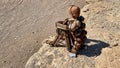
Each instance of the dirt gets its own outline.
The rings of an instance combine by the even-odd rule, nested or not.
[[[50,35],[54,35],[55,33],[55,22],[59,20],[63,20],[69,16],[67,15],[69,15],[67,10],[68,6],[73,4],[77,5],[82,8],[85,4],[85,1],[83,0],[0,0],[0,68],[24,68],[25,65],[30,56],[31,56],[36,52],[38,51],[41,46],[41,42]]]

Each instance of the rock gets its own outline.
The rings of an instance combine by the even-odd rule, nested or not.
[[[50,45],[46,44],[45,41],[48,40],[52,40],[55,38],[53,37],[49,37],[49,38],[43,41],[42,46],[38,52],[37,52],[32,56],[30,58],[26,64],[25,68],[94,68],[94,60],[89,57],[83,56],[81,55],[80,57],[80,55],[76,58],[71,58],[69,55],[69,53],[65,47],[50,47]]]
[[[106,48],[102,50],[102,54],[95,59],[96,63],[96,68],[119,68],[120,66],[120,53],[119,55],[120,50],[120,46],[115,46],[117,47],[107,48]]]
[[[120,26],[120,16],[119,11],[120,13],[120,7],[119,9],[120,2],[116,0],[117,1],[112,1],[114,0],[110,1],[106,0],[102,1],[102,0],[101,1],[95,0],[95,1],[95,3],[91,3],[87,5],[83,8],[81,13],[83,17],[84,15],[85,19],[85,22],[87,26],[85,27],[88,29],[86,29],[88,32],[89,37],[92,36],[90,37],[94,36],[92,37],[96,36],[95,37],[105,41],[111,45],[111,46],[115,43],[116,43],[120,44],[120,39],[118,39],[120,35],[120,28],[119,30]],[[90,1],[94,1],[94,0],[87,0]],[[89,8],[89,12],[88,10]]]
[[[49,45],[44,42],[43,41],[42,46],[38,52],[37,52],[32,56],[30,58],[26,64],[26,68],[63,68],[119,68],[120,62],[120,53],[119,55],[120,49],[119,51],[120,45],[119,47],[120,43],[120,13],[120,1],[116,0],[85,0],[90,4],[88,4],[81,10],[81,14],[85,19],[86,27],[87,33],[88,31],[86,45],[85,49],[81,50],[80,53],[77,58],[72,58],[68,55],[69,53],[66,49],[65,47],[49,47]],[[53,40],[54,38],[55,37],[50,37],[49,40]],[[111,47],[108,47],[109,46]],[[105,48],[106,47],[108,48]]]

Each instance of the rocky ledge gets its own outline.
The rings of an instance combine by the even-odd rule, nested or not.
[[[88,32],[88,36],[87,34],[88,39],[86,41],[86,46],[84,49],[80,50],[77,58],[71,58],[65,47],[50,47],[47,43],[46,45],[45,40],[53,40],[54,38],[54,36],[52,36],[47,39],[46,39],[42,42],[42,46],[38,52],[37,52],[32,56],[30,58],[26,64],[25,68],[119,68],[120,62],[120,53],[119,55],[120,49],[120,13],[120,4],[119,0],[86,0],[87,5],[83,8],[81,13],[84,18],[85,16],[85,23],[87,24],[87,28],[86,28]]]

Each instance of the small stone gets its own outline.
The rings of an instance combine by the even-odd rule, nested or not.
[[[88,4],[90,3],[86,1],[86,4]]]
[[[35,42],[38,43],[38,41]]]
[[[104,26],[100,27],[103,28],[104,28]]]
[[[3,61],[3,63],[6,63],[8,61]]]
[[[49,64],[51,64],[53,60],[53,55],[49,55],[47,58],[48,65]]]
[[[114,44],[112,45],[114,46],[118,46],[118,43]]]
[[[87,9],[82,12],[86,12],[90,10],[88,9]]]
[[[34,32],[31,33],[34,34]]]

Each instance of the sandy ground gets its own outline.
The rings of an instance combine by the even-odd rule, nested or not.
[[[0,0],[0,68],[24,68],[25,64],[29,57],[39,49],[41,45],[41,42],[42,40],[50,35],[54,35],[55,33],[55,27],[54,23],[59,20],[63,20],[68,17],[68,13],[67,10],[68,6],[73,4],[80,5],[82,5],[79,7],[84,7],[82,6],[86,3],[85,2],[84,0]]]

